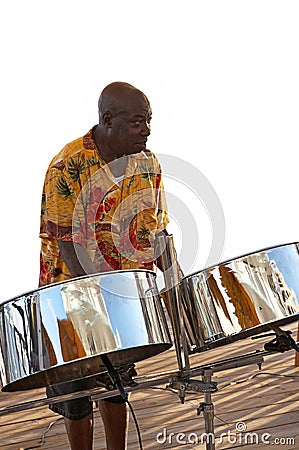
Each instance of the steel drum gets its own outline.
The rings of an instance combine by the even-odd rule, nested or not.
[[[11,391],[31,389],[90,376],[105,371],[100,355],[107,354],[115,367],[137,362],[167,350],[172,345],[158,290],[154,273],[146,270],[110,272],[78,278],[50,285],[22,295],[0,305],[0,372],[4,391]]]
[[[185,329],[190,353],[209,349],[268,331],[289,323],[299,320],[299,243],[292,243],[265,249],[233,259],[184,277],[180,283],[181,300],[183,305]]]

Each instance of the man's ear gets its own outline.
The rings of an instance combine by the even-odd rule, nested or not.
[[[102,124],[107,128],[111,128],[112,123],[112,119],[113,117],[110,111],[106,111],[108,112],[104,112],[102,116]]]

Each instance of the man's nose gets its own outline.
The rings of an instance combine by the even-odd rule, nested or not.
[[[141,134],[145,136],[149,136],[151,132],[150,125],[149,123],[144,121],[142,124]]]

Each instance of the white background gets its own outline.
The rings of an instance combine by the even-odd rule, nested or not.
[[[18,1],[10,0],[1,11],[1,175],[1,269],[0,302],[37,287],[39,264],[39,223],[40,199],[44,175],[50,159],[68,142],[86,133],[97,120],[97,98],[104,85],[117,80],[127,81],[145,92],[151,101],[153,112],[152,133],[148,147],[155,152],[183,158],[201,171],[217,192],[226,219],[226,242],[221,256],[222,260],[270,246],[298,240],[297,181],[298,177],[299,59],[299,6],[297,0],[203,1],[143,1],[59,0],[46,1],[34,0]],[[178,188],[177,195],[194,209],[199,236],[199,253],[192,270],[199,270],[204,267],[211,243],[211,226],[207,212],[200,202],[193,201],[191,191]],[[184,245],[179,223],[174,229],[180,253]],[[166,176],[166,188],[174,191],[175,187],[169,186]]]

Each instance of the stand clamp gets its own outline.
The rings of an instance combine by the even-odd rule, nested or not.
[[[186,392],[194,392],[209,393],[217,391],[217,383],[212,381],[199,380],[191,379],[183,377],[174,377],[169,379],[170,384],[166,386],[167,389],[171,389],[177,391],[179,397],[182,404],[184,404]]]
[[[212,414],[210,415],[214,416],[214,404],[212,403],[201,402],[198,407],[197,410],[197,414],[198,416],[203,412],[207,414]]]
[[[289,330],[282,330],[278,327],[273,327],[273,329],[276,335],[274,339],[264,345],[264,349],[267,351],[273,351],[282,352],[282,353],[289,350],[293,348],[295,350],[299,353],[299,347],[295,340],[291,337],[291,333],[293,333]]]
[[[212,368],[208,367],[203,369],[202,376],[202,381],[198,380],[188,379],[188,377],[175,377],[171,379],[168,388],[177,390],[181,403],[184,403],[186,391],[200,392],[204,393],[204,402],[200,403],[197,409],[197,415],[203,412],[205,423],[205,430],[207,439],[206,444],[206,450],[215,450],[214,418],[214,406],[212,402],[212,392],[217,392],[217,383],[211,380],[213,373]]]

